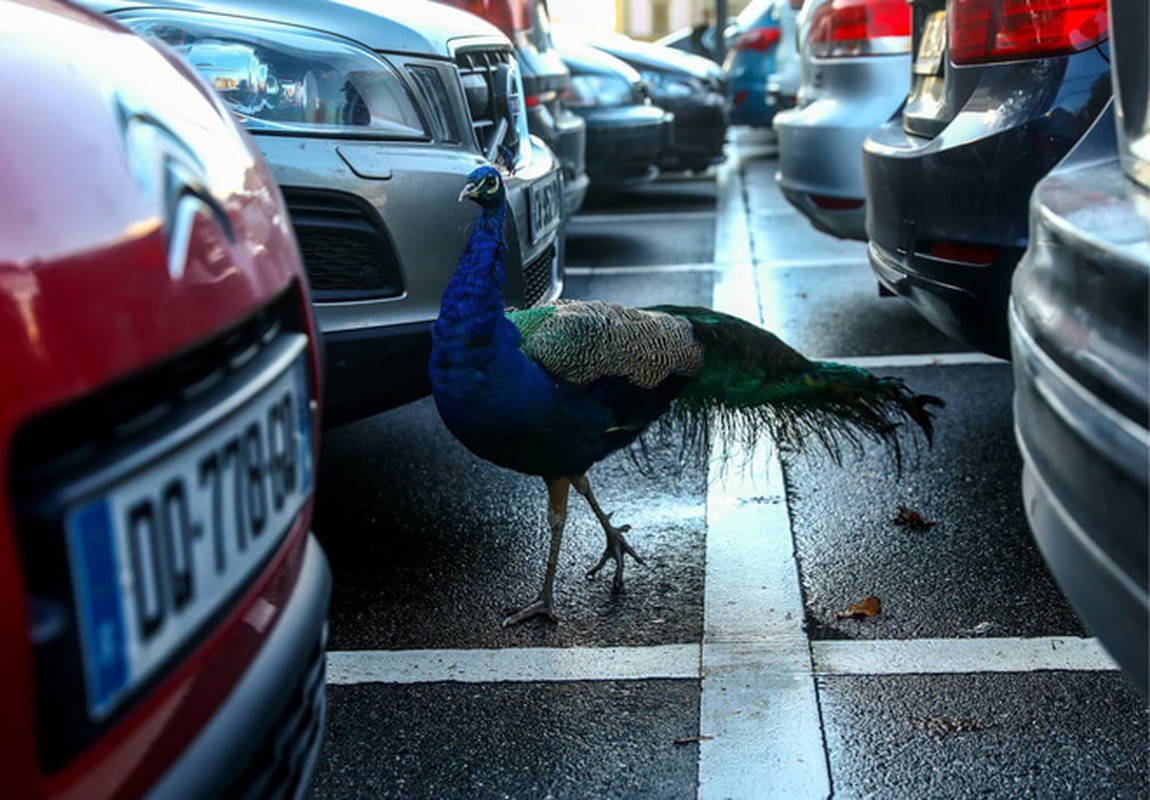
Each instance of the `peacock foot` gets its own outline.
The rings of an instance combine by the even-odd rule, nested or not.
[[[509,627],[520,623],[528,619],[538,616],[545,616],[553,623],[557,623],[558,620],[551,600],[541,597],[521,609],[509,609],[504,612],[509,615],[502,621],[502,627]]]
[[[620,591],[623,587],[624,557],[629,554],[639,565],[645,564],[643,560],[626,540],[623,534],[631,530],[631,525],[616,527],[610,524],[609,520],[611,515],[603,515],[600,521],[605,532],[607,541],[606,546],[597,564],[586,573],[587,580],[593,579],[605,564],[610,560],[615,561],[615,569],[612,585],[614,591]]]

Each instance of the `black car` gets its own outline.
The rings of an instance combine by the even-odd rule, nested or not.
[[[1028,201],[1035,184],[1059,162],[1097,119],[1111,96],[1106,0],[1051,0],[1038,15],[1027,5],[1004,0],[923,0],[913,3],[913,51],[911,87],[901,112],[870,134],[863,147],[870,265],[883,286],[906,299],[937,328],[975,349],[1004,358],[1009,353],[1006,308],[1012,274],[1028,243]]]
[[[565,97],[565,104],[587,121],[586,163],[591,195],[600,198],[652,181],[659,173],[657,163],[670,133],[673,116],[652,103],[645,91],[638,72],[622,61],[585,44],[560,40],[560,52],[571,72],[572,85]]]
[[[673,171],[701,171],[723,161],[728,122],[721,67],[708,59],[688,54],[672,48],[640,41],[621,35],[600,36],[588,41],[591,45],[625,62],[639,72],[655,104],[674,114],[671,140],[658,161],[661,169]]]
[[[1148,700],[1150,517],[1148,513],[1148,471],[1150,467],[1150,313],[1150,118],[1150,49],[1147,44],[1148,16],[1146,0],[1111,0],[1114,103],[1065,161],[1037,186],[1031,203],[1031,244],[1014,275],[1009,317],[1015,380],[1015,427],[1024,462],[1023,490],[1028,519],[1044,557],[1078,613]]]
[[[582,119],[565,107],[561,99],[570,86],[570,74],[553,43],[546,0],[435,0],[440,3],[456,7],[481,17],[502,30],[514,44],[524,89],[529,132],[538,137],[554,152],[562,167],[564,188],[564,215],[568,216],[577,212],[582,205],[589,186],[585,165],[586,128]]]

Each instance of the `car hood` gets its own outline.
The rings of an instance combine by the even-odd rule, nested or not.
[[[578,41],[572,41],[565,38],[556,37],[556,41],[558,52],[573,74],[597,74],[620,75],[633,84],[641,80],[639,73],[627,63],[599,49]]]
[[[718,79],[721,75],[721,68],[709,59],[687,53],[668,47],[635,40],[622,35],[606,35],[588,39],[588,43],[599,49],[625,61],[637,68],[683,73],[699,79]]]
[[[504,34],[492,25],[471,14],[424,0],[80,0],[79,5],[107,14],[121,11],[153,8],[178,9],[251,18],[300,26],[335,34],[361,43],[370,49],[449,58],[453,56],[452,47],[464,41],[479,38],[508,42]]]

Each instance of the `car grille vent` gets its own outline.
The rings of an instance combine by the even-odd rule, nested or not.
[[[353,195],[337,192],[284,187],[283,192],[315,301],[359,300],[400,296],[404,291],[397,252],[391,238],[375,210],[365,201]]]
[[[544,298],[552,283],[553,262],[556,256],[556,248],[553,243],[543,253],[524,266],[524,297],[525,305],[530,306],[534,305]]]
[[[254,314],[242,324],[185,354],[37,419],[22,428],[13,442],[12,463],[18,498],[21,484],[33,489],[42,481],[74,467],[87,463],[108,449],[139,434],[153,424],[166,418],[179,407],[193,402],[250,361],[283,332],[306,332],[301,296],[295,291],[288,291],[274,302]]]
[[[500,77],[511,67],[512,57],[510,52],[503,50],[465,50],[457,53],[456,57],[477,143],[489,161],[496,161],[502,147],[509,146],[509,140],[516,136],[514,121],[509,115],[500,112],[497,101],[501,88],[498,83],[506,78]]]
[[[318,754],[317,742],[322,735],[326,713],[325,666],[326,625],[324,633],[308,660],[308,665],[299,681],[288,694],[288,700],[280,717],[269,728],[270,734],[242,776],[226,795],[237,800],[275,800],[298,797],[308,787]]]

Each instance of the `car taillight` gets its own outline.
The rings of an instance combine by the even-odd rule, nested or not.
[[[808,35],[812,56],[818,58],[829,58],[887,54],[909,53],[911,44],[911,13],[906,0],[833,0],[817,8],[812,16]]]
[[[811,194],[810,198],[813,204],[818,208],[822,210],[854,210],[861,209],[864,205],[865,201],[861,199],[837,197],[815,194]]]
[[[1107,0],[951,0],[948,21],[948,43],[951,60],[956,64],[971,64],[1071,54],[1094,46],[1108,37]]]
[[[738,36],[733,46],[735,50],[750,50],[762,52],[777,44],[780,38],[780,30],[776,28],[754,28],[744,32]]]
[[[928,246],[927,253],[932,257],[943,260],[981,266],[986,266],[992,264],[998,259],[1000,252],[997,248],[982,245],[942,241],[934,241]]]

